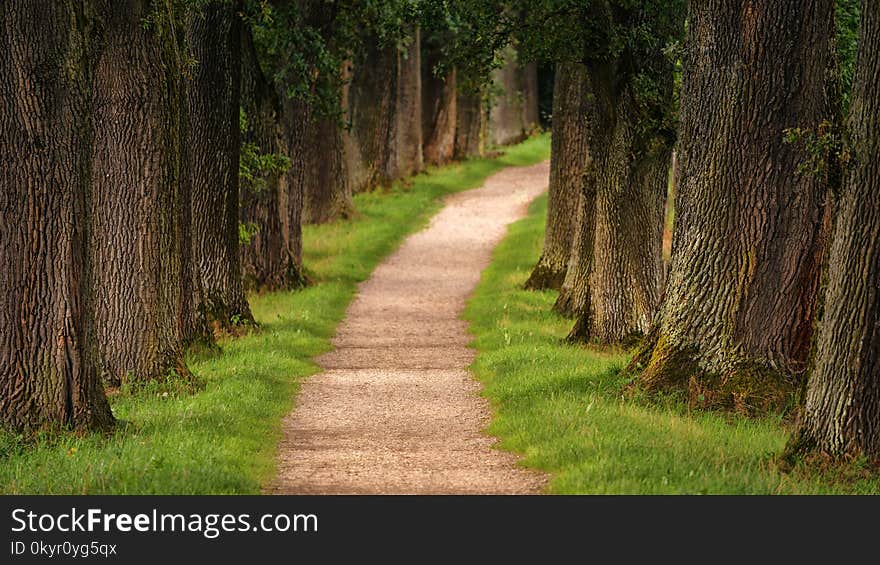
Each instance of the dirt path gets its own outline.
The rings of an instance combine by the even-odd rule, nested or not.
[[[335,350],[317,359],[325,371],[304,381],[295,409],[283,420],[284,437],[280,446],[278,480],[266,490],[271,493],[371,493],[534,493],[545,483],[543,475],[517,467],[515,456],[492,448],[496,440],[482,432],[489,420],[488,402],[478,396],[479,386],[467,369],[474,356],[466,323],[459,318],[489,259],[492,250],[504,235],[508,224],[524,216],[529,202],[547,188],[549,168],[546,162],[535,166],[506,168],[488,179],[483,187],[451,196],[426,229],[409,237],[397,252],[384,261],[361,287],[334,339]]]

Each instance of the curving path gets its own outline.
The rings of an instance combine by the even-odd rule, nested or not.
[[[325,371],[304,381],[295,408],[284,420],[277,481],[266,489],[273,494],[390,494],[395,493],[518,494],[538,492],[544,483],[544,475],[516,466],[516,456],[492,448],[495,439],[482,432],[489,420],[488,403],[478,395],[480,386],[467,369],[474,358],[466,323],[459,318],[494,248],[504,235],[508,224],[524,216],[529,202],[547,188],[549,166],[546,162],[534,166],[506,168],[488,179],[483,187],[451,196],[426,229],[409,237],[361,286],[334,338],[335,350],[317,359]]]

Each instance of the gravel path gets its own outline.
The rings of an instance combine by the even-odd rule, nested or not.
[[[492,448],[496,440],[482,432],[489,420],[488,403],[478,395],[480,387],[467,368],[474,358],[466,323],[459,318],[489,259],[492,250],[505,234],[507,225],[525,215],[529,202],[546,189],[549,169],[546,162],[535,166],[506,168],[488,179],[482,188],[453,195],[425,230],[413,235],[362,284],[334,338],[335,350],[317,359],[325,371],[304,381],[295,408],[284,420],[277,481],[266,489],[271,494],[395,494],[399,493],[518,494],[538,492],[545,482],[544,475],[516,466],[516,456]]]

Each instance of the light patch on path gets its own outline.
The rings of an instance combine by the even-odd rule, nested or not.
[[[546,161],[536,166],[507,168],[489,178],[482,187],[451,196],[426,229],[409,237],[361,286],[333,340],[336,350],[317,358],[324,371],[304,381],[294,410],[283,420],[283,439],[279,448],[279,475],[266,492],[288,494],[380,494],[385,493],[514,494],[537,493],[545,483],[545,475],[516,466],[517,456],[493,448],[496,439],[483,433],[490,416],[488,402],[479,395],[480,386],[467,369],[474,357],[466,322],[459,318],[495,248],[510,223],[526,215],[528,204],[547,188],[549,167]]]

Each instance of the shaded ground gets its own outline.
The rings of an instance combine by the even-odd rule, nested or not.
[[[334,339],[335,351],[318,358],[324,371],[303,383],[295,409],[284,419],[277,480],[266,491],[274,493],[536,493],[545,482],[543,475],[516,466],[516,456],[492,448],[495,439],[482,433],[490,418],[487,402],[478,396],[479,385],[466,368],[474,358],[466,323],[459,318],[507,225],[526,214],[528,203],[546,189],[549,169],[547,162],[535,166],[506,168],[488,179],[483,187],[452,196],[427,229],[412,236],[363,283]]]

